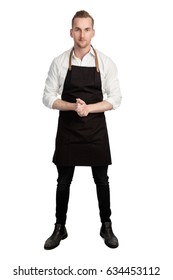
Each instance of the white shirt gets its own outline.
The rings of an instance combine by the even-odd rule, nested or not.
[[[71,49],[66,51],[57,57],[52,61],[45,84],[45,87],[43,97],[43,101],[44,105],[51,109],[53,104],[56,99],[60,98],[63,91],[64,82],[68,70],[69,62],[69,57]],[[99,64],[100,73],[101,77],[102,91],[104,99],[113,105],[113,109],[116,109],[120,105],[121,101],[121,94],[120,90],[118,77],[117,68],[113,61],[108,57],[102,53],[100,51],[96,50],[98,58]],[[72,59],[72,65],[79,66],[91,67],[95,66],[95,55],[93,49],[91,48],[90,52],[85,55],[82,60],[76,57],[73,52]]]

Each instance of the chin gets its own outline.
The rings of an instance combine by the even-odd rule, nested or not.
[[[77,46],[80,48],[85,48],[89,46],[91,44],[89,44],[85,42],[81,43],[80,41],[78,44],[77,42]]]

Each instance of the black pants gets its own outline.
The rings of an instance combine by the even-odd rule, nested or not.
[[[57,184],[56,201],[56,223],[60,224],[65,225],[68,206],[69,197],[70,191],[70,185],[72,181],[74,173],[75,167],[63,167],[57,166],[58,174]],[[102,223],[106,222],[110,222],[111,211],[110,206],[110,192],[108,178],[107,174],[108,166],[98,166],[96,167],[91,167],[92,171],[93,178],[96,185],[97,194],[100,213],[100,218]]]

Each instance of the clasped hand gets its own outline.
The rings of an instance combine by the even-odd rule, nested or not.
[[[87,104],[81,99],[77,98],[76,101],[76,110],[75,110],[80,117],[84,117],[88,115],[89,113],[89,109]]]

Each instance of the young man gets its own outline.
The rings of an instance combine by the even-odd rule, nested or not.
[[[100,234],[108,247],[113,248],[118,247],[118,240],[112,231],[110,201],[110,192],[107,172],[108,167],[111,163],[111,157],[107,130],[104,112],[112,109],[116,109],[121,103],[121,96],[117,74],[117,69],[112,60],[100,52],[95,50],[91,45],[91,41],[95,33],[94,28],[94,20],[88,12],[84,11],[78,11],[74,16],[72,20],[72,27],[70,34],[74,41],[74,45],[72,49],[65,52],[53,60],[47,78],[43,98],[43,104],[48,107],[59,110],[59,118],[55,150],[53,158],[53,162],[57,167],[58,174],[56,200],[56,220],[54,232],[45,242],[44,248],[48,250],[57,247],[62,239],[67,238],[67,233],[65,225],[69,198],[69,191],[75,168],[75,166],[91,166],[93,176],[96,186],[101,222],[102,224]],[[107,98],[103,99],[103,94],[107,94]]]

